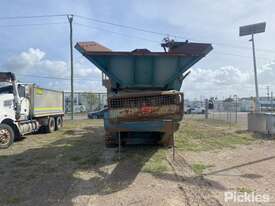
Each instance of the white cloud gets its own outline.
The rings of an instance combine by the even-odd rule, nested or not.
[[[205,69],[199,68],[193,68],[191,73],[189,77],[187,77],[183,84],[182,90],[186,93],[188,98],[194,98],[198,97],[202,95],[205,97],[217,96],[221,98],[236,94],[239,96],[255,96],[254,75],[253,71],[246,70],[232,66],[225,66],[223,67],[214,69],[212,68]],[[269,86],[271,90],[275,91],[275,62],[273,62],[264,65],[258,69],[258,77],[259,89],[260,95],[265,96],[266,94],[266,86]]]
[[[237,84],[240,82],[245,82],[248,78],[246,73],[241,72],[240,69],[232,66],[226,66],[216,69],[203,69],[199,68],[197,69],[193,69],[190,78],[192,81],[196,81],[201,83],[205,82],[206,83],[210,83],[216,86],[225,86]]]
[[[21,53],[10,58],[9,58],[7,62],[3,64],[2,68],[7,71],[11,71],[16,73],[19,74],[43,74],[47,73],[51,75],[55,75],[58,77],[62,77],[67,70],[67,63],[63,61],[56,61],[45,59],[46,53],[42,51],[39,49],[30,48],[26,51],[22,52]]]
[[[214,96],[225,97],[236,94],[240,96],[249,96],[254,95],[254,77],[253,70],[241,68],[229,65],[218,68],[193,68],[191,74],[184,81],[182,89],[187,94],[186,98],[194,98],[203,95],[206,97]],[[2,71],[14,71],[23,81],[25,77],[19,75],[39,76],[46,76],[58,78],[64,78],[68,80],[31,78],[31,81],[41,86],[51,88],[68,91],[70,90],[70,64],[61,60],[52,60],[46,58],[46,53],[38,49],[30,48],[30,49],[12,57],[8,61],[2,65]],[[82,57],[75,62],[75,91],[105,91],[101,84],[101,72],[91,63]],[[275,62],[271,62],[258,68],[258,78],[260,86],[260,93],[264,95],[266,85],[268,85],[275,89]],[[30,77],[26,81],[30,82]]]
[[[92,63],[88,62],[88,65],[82,62],[83,63],[76,63],[75,65],[77,76],[84,77],[92,78],[97,77],[95,78],[101,77],[101,71],[99,69],[95,68],[95,67]]]
[[[272,62],[264,65],[263,65],[261,69],[259,71],[259,81],[264,84],[269,85],[267,84],[272,85],[274,85],[275,83],[275,61]]]
[[[3,66],[5,69],[13,71],[25,71],[29,69],[37,64],[44,58],[45,54],[44,52],[43,52],[39,49],[30,48],[28,51],[20,53],[19,55],[11,57]]]
[[[231,66],[225,66],[220,68],[214,69],[210,69],[194,68],[191,73],[189,77],[187,77],[184,81],[182,89],[186,93],[189,98],[193,98],[198,97],[203,94],[206,97],[215,96],[219,96],[219,97],[237,94],[241,96],[249,94],[249,90],[251,90],[251,85],[248,81],[250,74],[242,71],[238,68]]]
[[[46,53],[38,49],[31,48],[12,57],[8,59],[8,61],[2,65],[2,71],[12,71],[22,79],[26,79],[27,76],[28,78],[27,82],[31,78],[37,85],[53,88],[64,90],[69,90],[70,66],[67,62],[60,60],[51,60],[46,58]],[[74,64],[75,84],[75,90],[81,91],[82,90],[89,91],[93,90],[96,91],[100,91],[104,90],[101,85],[101,72],[94,66],[90,62],[86,62],[81,59]],[[39,76],[50,77],[49,79],[38,78]],[[57,80],[54,78],[62,78],[64,79]],[[68,78],[68,81],[62,80]]]

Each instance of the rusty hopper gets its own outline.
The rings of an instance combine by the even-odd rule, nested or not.
[[[167,52],[151,52],[146,49],[137,49],[131,52],[117,51],[113,51],[95,42],[81,42],[76,45],[76,49],[95,65],[111,79],[113,89],[130,89],[163,90],[179,90],[182,83],[182,74],[211,51],[212,47],[210,44],[206,44],[182,42],[174,42],[174,43]]]
[[[101,70],[109,79],[104,79],[109,84],[105,84],[108,90],[108,111],[104,116],[104,125],[106,133],[106,137],[105,142],[107,146],[113,146],[121,143],[152,143],[171,144],[174,131],[178,128],[178,123],[181,119],[183,114],[183,93],[179,91],[184,78],[183,74],[193,65],[201,59],[212,50],[212,46],[208,44],[181,42],[175,42],[171,41],[161,45],[166,50],[162,52],[152,52],[146,49],[137,49],[130,52],[120,51],[113,51],[95,42],[87,42],[77,43],[76,49]]]

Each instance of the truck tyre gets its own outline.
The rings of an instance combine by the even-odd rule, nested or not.
[[[14,138],[15,141],[20,141],[24,139],[24,136],[19,133],[20,132],[15,131],[14,134],[15,135]]]
[[[0,149],[8,148],[13,142],[14,140],[14,133],[13,128],[6,124],[0,124]]]
[[[61,116],[57,116],[59,117],[56,117],[55,122],[55,130],[59,130],[63,125],[63,120]]]
[[[52,117],[50,117],[48,121],[48,124],[46,128],[47,132],[47,133],[51,133],[55,131],[55,119]]]

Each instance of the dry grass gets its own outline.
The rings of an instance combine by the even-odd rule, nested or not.
[[[237,125],[233,125],[229,129],[229,125],[221,121],[213,120],[192,120],[190,119],[181,124],[180,128],[176,134],[176,144],[177,148],[181,150],[192,151],[198,152],[199,151],[206,151],[220,149],[227,147],[228,148],[234,148],[238,145],[244,144],[248,144],[252,143],[255,139],[251,133],[245,132],[240,132]]]
[[[207,165],[200,163],[195,163],[197,164],[193,164],[191,165],[192,169],[195,173],[195,174],[199,175],[203,174],[204,170],[208,169],[209,168],[214,167],[214,165]]]
[[[94,194],[107,194],[124,189],[135,180],[136,176],[141,172],[155,174],[160,174],[169,171],[170,167],[166,159],[167,153],[167,148],[152,146],[142,146],[144,145],[123,148],[120,161],[118,157],[117,149],[106,149],[104,143],[104,132],[102,120],[75,120],[75,121],[65,121],[65,127],[58,131],[50,134],[41,134],[29,135],[24,140],[17,142],[8,149],[0,151],[1,175],[0,187],[3,191],[0,196],[0,205],[23,205],[31,199],[33,203],[39,202],[40,198],[34,199],[46,194],[54,188],[57,190],[54,194],[48,194],[52,198],[60,198],[64,197],[68,186],[80,181],[84,184],[92,185]],[[182,124],[179,130],[176,134],[176,145],[178,149],[185,151],[199,151],[217,149],[221,149],[225,147],[234,147],[239,144],[248,144],[254,140],[250,133],[243,132],[239,132],[235,129],[229,129],[228,125],[215,121],[189,120]],[[204,173],[202,172],[210,166],[199,163],[192,166],[193,170],[198,174]],[[37,196],[32,196],[27,191],[36,191]],[[76,190],[76,196],[82,194],[79,190]],[[48,200],[48,196],[43,196],[45,202]],[[91,189],[88,189],[89,193],[91,193]]]

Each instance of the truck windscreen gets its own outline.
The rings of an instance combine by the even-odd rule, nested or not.
[[[0,87],[0,94],[12,94],[13,92],[13,86],[11,85],[7,86]]]

